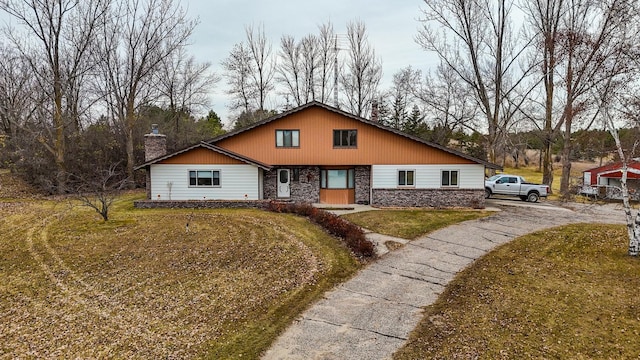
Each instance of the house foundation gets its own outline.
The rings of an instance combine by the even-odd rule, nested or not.
[[[485,207],[484,189],[373,189],[372,194],[372,205],[387,207],[421,207],[444,208],[462,207],[479,209]]]

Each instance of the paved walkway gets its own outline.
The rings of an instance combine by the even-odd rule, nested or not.
[[[492,200],[489,205],[500,207],[501,211],[490,217],[466,222],[442,229],[410,242],[400,249],[388,253],[362,270],[352,279],[329,292],[300,316],[264,355],[264,359],[389,359],[396,350],[402,346],[422,317],[422,308],[433,303],[457,273],[494,248],[524,234],[564,224],[582,222],[604,222],[619,223],[624,221],[624,215],[620,207],[612,205],[602,206],[571,204],[570,209],[551,206],[547,203],[525,207],[522,202],[507,200]]]

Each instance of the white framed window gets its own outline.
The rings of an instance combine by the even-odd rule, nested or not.
[[[398,186],[405,187],[410,187],[415,186],[415,170],[399,170],[398,173]]]
[[[444,187],[455,187],[459,186],[459,171],[457,170],[443,170],[441,173],[441,186]]]
[[[219,187],[221,183],[220,180],[220,170],[189,170],[189,187]]]
[[[276,147],[299,147],[299,130],[276,130]]]

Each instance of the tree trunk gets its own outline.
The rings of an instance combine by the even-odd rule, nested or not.
[[[565,132],[563,148],[562,155],[562,169],[560,189],[560,193],[564,196],[568,195],[569,191],[570,182],[571,162],[570,158],[572,149],[571,133],[572,123],[572,118],[571,114],[568,114],[565,120]],[[570,112],[573,110],[569,110]]]
[[[127,178],[129,185],[131,188],[135,187],[134,176],[134,168],[135,162],[134,147],[133,130],[136,123],[136,116],[134,108],[134,100],[130,97],[127,102],[126,112],[125,117],[125,130],[126,142],[127,164]],[[133,94],[135,92],[135,88],[131,93]]]
[[[54,160],[57,168],[56,181],[56,192],[63,195],[66,191],[66,177],[65,156],[66,152],[65,131],[65,127],[62,110],[62,87],[60,75],[56,72],[54,72],[54,105],[53,124],[55,128],[54,151]]]
[[[135,187],[134,178],[134,168],[135,160],[134,151],[133,130],[133,126],[126,126],[126,142],[127,164],[127,178],[131,187]]]
[[[640,210],[636,215],[634,220],[632,213],[629,198],[629,194],[627,184],[627,176],[628,174],[626,161],[623,157],[623,165],[621,183],[624,210],[626,219],[629,242],[628,254],[631,256],[638,256],[639,251],[640,229]]]
[[[543,174],[543,178],[542,183],[549,186],[549,191],[552,192],[551,188],[553,181],[553,160],[552,147],[551,134],[547,134],[547,138],[544,139],[544,147],[542,151],[543,152],[542,161]]]
[[[627,166],[627,161],[620,140],[618,132],[609,118],[607,124],[610,132],[614,139],[618,153],[622,161],[622,169],[621,184],[624,210],[626,219],[629,242],[628,254],[631,256],[638,256],[639,252],[640,234],[640,211],[636,212],[635,220],[633,217],[630,203],[628,187],[627,186],[628,171]]]

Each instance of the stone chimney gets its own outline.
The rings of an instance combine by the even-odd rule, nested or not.
[[[144,135],[145,140],[144,144],[145,154],[145,162],[156,158],[162,156],[166,154],[166,135],[160,134],[158,128],[158,124],[152,124],[152,129],[151,133]]]
[[[379,115],[378,102],[375,98],[372,102],[371,107],[371,116],[370,120],[374,122],[378,122],[379,120]]]

